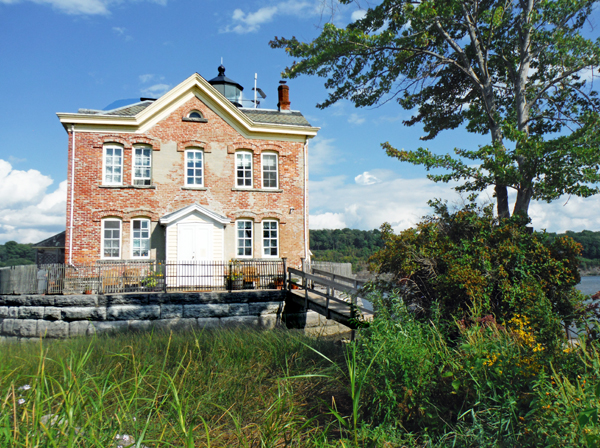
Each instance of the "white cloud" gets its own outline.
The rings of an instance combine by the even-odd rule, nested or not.
[[[366,15],[366,10],[357,10],[351,13],[351,21],[354,22],[359,20],[365,17]]]
[[[133,39],[134,38],[130,35],[129,35],[126,33],[127,29],[123,27],[113,27],[112,30],[118,35],[124,38],[126,40],[124,41],[129,41]]]
[[[47,192],[48,187],[53,183],[52,179],[36,170],[21,171],[13,169],[10,163],[0,159],[0,212],[0,242],[14,240],[21,243],[36,242],[62,231],[65,227],[66,198],[67,182],[63,180],[54,191]]]
[[[328,228],[327,224],[347,227],[367,230],[377,228],[384,222],[389,222],[396,232],[411,227],[422,220],[423,216],[430,215],[433,211],[427,204],[428,200],[436,198],[448,200],[451,206],[461,207],[465,201],[451,188],[454,184],[437,184],[425,178],[407,179],[390,170],[370,170],[355,177],[353,183],[345,176],[331,176],[318,181],[310,181],[309,186],[311,218],[316,217],[316,222],[311,222],[311,228]],[[600,230],[600,195],[590,198],[566,197],[549,204],[542,202],[532,202],[529,212],[532,219],[532,225],[537,230],[545,229],[551,232],[580,231],[585,229],[596,231]],[[480,195],[479,203],[488,203],[493,200],[491,188]],[[372,178],[379,179],[378,183],[369,183]],[[514,194],[508,198],[514,204]]]
[[[381,180],[367,171],[365,171],[365,172],[355,177],[355,183],[361,185],[371,185],[382,182],[381,181]]]
[[[313,139],[309,145],[309,173],[314,174],[321,174],[327,172],[331,166],[342,160],[341,152],[333,145],[334,139],[325,139],[319,136]]]
[[[165,78],[162,76],[158,76],[154,74],[141,74],[143,75],[139,75],[139,79],[142,84],[146,84],[153,81],[161,81]]]
[[[349,116],[348,121],[349,123],[359,125],[365,122],[365,118],[364,118],[359,115],[355,113],[353,113]]]
[[[310,229],[342,229],[347,227],[343,219],[343,213],[333,213],[327,212],[321,214],[309,215],[309,225]]]
[[[39,171],[30,169],[28,171],[14,170],[9,162],[0,159],[0,208],[4,208],[7,206],[18,203],[27,204],[34,203],[41,200],[46,189],[53,182],[51,178],[40,173]]]
[[[244,34],[258,31],[262,25],[273,21],[276,16],[290,16],[309,17],[315,14],[317,11],[316,3],[289,0],[289,1],[279,3],[274,5],[262,7],[254,12],[245,12],[239,8],[234,10],[231,17],[231,23],[221,30],[221,32],[232,32],[240,34]]]
[[[166,93],[166,92],[170,90],[171,86],[169,84],[159,83],[140,90],[143,95],[150,96],[159,97]]]
[[[377,228],[384,222],[389,222],[395,230],[401,230],[415,225],[422,217],[432,212],[426,201],[435,197],[450,199],[460,204],[461,198],[446,185],[436,184],[424,178],[418,179],[405,179],[389,170],[372,170],[368,173],[381,181],[372,184],[347,183],[345,176],[328,177],[320,181],[309,181],[309,200],[312,213],[316,216],[330,213],[336,216],[338,220],[350,228],[369,229]]]
[[[535,229],[545,229],[551,232],[556,232],[561,233],[567,230],[577,231],[586,230],[592,230],[596,231],[600,230],[600,196],[593,196],[589,198],[569,197],[563,197],[558,200],[548,204],[544,202],[532,202],[529,210],[529,214],[532,219],[532,224]]]
[[[31,1],[38,4],[49,5],[61,12],[72,15],[106,15],[110,14],[110,7],[115,4],[121,3],[121,0],[0,0],[0,3],[9,4],[15,4],[24,1]],[[162,5],[166,5],[166,0],[147,0]]]

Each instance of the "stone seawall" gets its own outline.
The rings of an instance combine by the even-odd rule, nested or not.
[[[35,339],[40,337],[63,338],[115,331],[144,330],[152,327],[165,329],[204,328],[235,325],[247,325],[272,329],[280,322],[284,306],[285,291],[258,291],[209,292],[201,293],[139,293],[104,295],[0,295],[0,340]]]
[[[311,334],[331,335],[346,332],[347,328],[312,312],[306,313],[285,303],[286,291],[278,290],[250,290],[246,291],[185,293],[141,293],[94,295],[0,295],[0,341],[13,341],[45,338],[63,338],[118,331],[158,329],[214,328],[241,325],[269,329],[281,324],[291,328],[300,328]]]

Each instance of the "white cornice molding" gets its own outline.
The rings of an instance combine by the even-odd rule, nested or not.
[[[144,133],[149,129],[168,116],[175,109],[195,95],[229,124],[245,137],[252,138],[267,139],[273,137],[295,140],[299,137],[310,138],[315,137],[320,128],[294,125],[255,123],[228,100],[201,76],[195,73],[161,97],[134,117],[126,117],[110,115],[69,113],[56,113],[59,119],[67,131],[69,125],[74,124],[77,131],[94,132],[111,132]]]
[[[192,213],[196,212],[217,222],[223,225],[231,223],[231,219],[221,215],[196,203],[190,205],[176,211],[168,214],[164,216],[159,219],[160,224],[164,225],[168,225],[176,222]]]

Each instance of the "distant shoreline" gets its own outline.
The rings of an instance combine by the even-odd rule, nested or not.
[[[586,269],[580,269],[579,272],[581,276],[600,276],[600,267],[594,267],[596,268]]]

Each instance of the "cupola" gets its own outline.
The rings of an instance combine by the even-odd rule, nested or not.
[[[231,102],[238,107],[242,107],[242,95],[243,87],[231,79],[225,76],[225,68],[222,64],[218,68],[218,76],[208,81],[215,88],[222,94]]]

